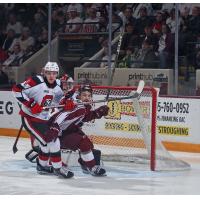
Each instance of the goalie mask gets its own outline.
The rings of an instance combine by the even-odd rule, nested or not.
[[[64,74],[60,79],[61,83],[61,86],[64,92],[68,92],[72,90],[74,86],[74,81],[68,74]]]

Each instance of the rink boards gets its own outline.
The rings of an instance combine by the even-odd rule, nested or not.
[[[158,100],[157,126],[157,130],[164,144],[168,150],[182,151],[195,152],[200,152],[200,133],[199,135],[200,125],[199,119],[200,113],[200,98],[189,98],[159,97]],[[113,145],[117,146],[126,145],[131,147],[135,145],[140,148],[137,144],[142,145],[142,142],[138,140],[139,131],[137,128],[137,121],[135,116],[131,116],[128,114],[120,114],[120,118],[116,119],[103,118],[93,123],[86,124],[84,128],[87,134],[92,135],[92,139],[97,143],[101,144],[106,141],[108,145],[112,145],[112,139],[114,136],[117,142]],[[0,91],[0,135],[16,136],[21,125],[21,119],[19,115],[19,108],[18,104],[10,91]],[[28,134],[23,129],[21,136],[24,137],[28,137]],[[123,134],[123,138],[121,137]]]

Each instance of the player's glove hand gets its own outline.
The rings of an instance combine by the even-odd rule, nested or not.
[[[53,124],[45,134],[45,138],[47,143],[52,142],[50,141],[55,141],[58,137],[58,136],[60,129],[58,125],[57,124]]]
[[[34,101],[31,105],[31,109],[30,107],[32,114],[37,114],[42,112],[43,108],[42,106],[35,102]]]
[[[74,109],[76,106],[76,104],[72,101],[74,100],[69,99],[68,98],[65,102],[64,110],[66,111],[70,111]]]
[[[103,116],[104,116],[108,115],[109,107],[105,105],[100,107],[95,110],[96,118],[99,119]]]

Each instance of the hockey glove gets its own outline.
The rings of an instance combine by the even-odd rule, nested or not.
[[[43,107],[38,104],[39,103],[33,102],[31,105],[31,109],[30,107],[32,114],[37,114],[42,112],[43,108]]]
[[[109,108],[109,107],[105,105],[103,106],[102,106],[95,110],[96,118],[99,119],[103,116],[106,116],[108,114]]]
[[[74,109],[76,106],[76,104],[72,101],[74,100],[67,99],[65,102],[64,110],[66,111],[70,111]]]
[[[57,124],[53,124],[46,133],[45,136],[47,144],[48,143],[52,141],[55,141],[58,137],[58,136],[60,129],[58,125]]]

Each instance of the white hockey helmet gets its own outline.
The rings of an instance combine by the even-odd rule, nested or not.
[[[59,67],[57,63],[55,62],[47,62],[47,63],[44,68],[44,71],[54,71],[59,73]]]

